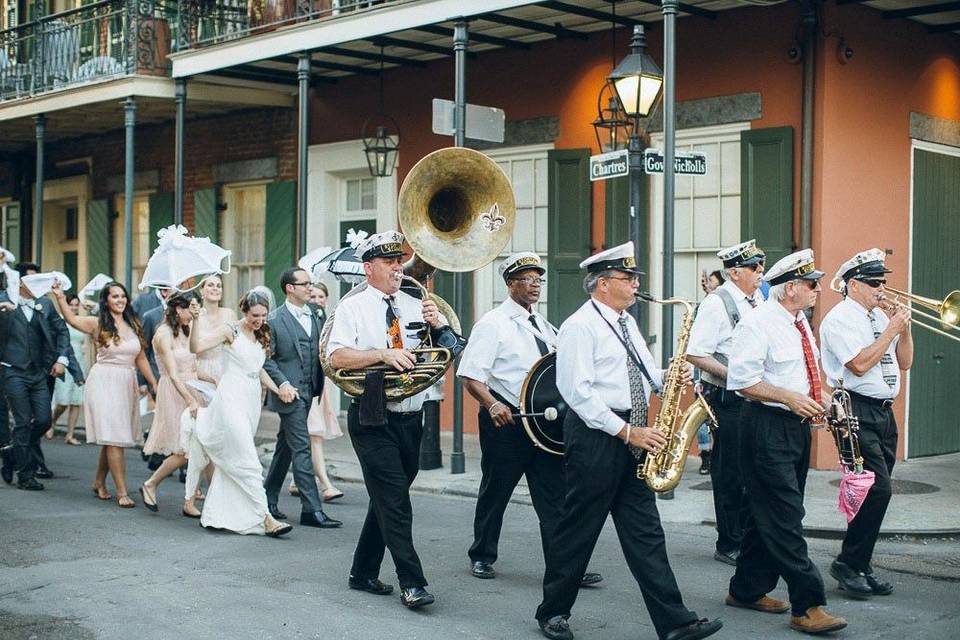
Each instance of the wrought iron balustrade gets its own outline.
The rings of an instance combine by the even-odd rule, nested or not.
[[[168,76],[170,65],[168,57],[177,27],[177,7],[173,0],[96,0],[80,7],[33,19],[0,32],[0,101],[27,97],[79,84],[133,74]],[[40,15],[44,3],[33,4],[33,15]]]

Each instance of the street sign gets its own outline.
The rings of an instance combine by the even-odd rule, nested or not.
[[[707,171],[707,162],[706,155],[702,153],[690,153],[676,152],[674,161],[675,175],[705,175]],[[644,172],[648,174],[662,174],[664,170],[664,159],[661,151],[656,149],[645,149],[643,156],[643,164]]]
[[[502,109],[471,104],[467,103],[466,108],[466,121],[465,138],[500,143],[504,141],[505,114]],[[441,135],[454,135],[454,115],[455,105],[453,101],[435,98],[432,102],[432,132]]]
[[[589,165],[590,169],[590,181],[596,181],[625,176],[629,175],[629,155],[628,150],[620,150],[591,156]]]

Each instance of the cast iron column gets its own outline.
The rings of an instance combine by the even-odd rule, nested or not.
[[[298,256],[304,256],[307,252],[308,168],[309,99],[310,72],[311,56],[310,52],[302,52],[299,57],[297,74],[298,82],[298,173],[297,186],[298,238]]]
[[[136,100],[132,97],[127,97],[124,104],[125,138],[124,210],[124,240],[125,252],[124,283],[129,293],[132,291],[132,281],[133,253],[132,242],[135,165],[134,144],[136,105]]]
[[[676,66],[675,61],[675,34],[678,0],[663,0],[662,5],[664,20],[664,83],[663,87],[664,147],[664,181],[663,196],[664,200],[663,233],[663,285],[662,298],[667,299],[673,296],[674,282],[674,273],[673,269],[674,255],[675,133]],[[663,366],[667,367],[673,348],[673,322],[672,305],[663,305],[662,332],[661,346]]]
[[[454,146],[461,147],[465,146],[466,106],[466,57],[468,42],[467,22],[462,20],[456,23],[454,36],[455,70]],[[458,382],[454,373],[457,362],[449,369],[453,380],[453,443],[451,457],[451,473],[460,474],[465,472],[465,460],[463,448],[463,394],[462,387]],[[455,272],[454,277],[454,309],[463,323],[468,321],[465,315],[466,306],[463,299],[463,273]]]
[[[175,86],[175,103],[176,107],[175,128],[175,188],[174,221],[178,225],[183,224],[184,187],[184,139],[186,92],[186,78],[177,78]]]
[[[632,123],[632,132],[628,142],[629,172],[629,236],[634,245],[636,265],[644,264],[642,258],[643,253],[641,220],[640,215],[643,205],[642,201],[644,176],[643,169],[643,161],[644,141],[640,134],[639,127],[639,117]],[[641,323],[645,302],[639,300],[629,308],[640,329],[645,329]]]
[[[45,114],[39,114],[35,116],[36,154],[35,205],[35,221],[36,237],[33,261],[42,267],[43,221],[44,207],[44,142],[46,118]]]

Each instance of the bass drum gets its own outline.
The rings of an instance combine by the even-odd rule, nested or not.
[[[520,412],[526,416],[521,418],[524,428],[536,447],[549,453],[562,456],[564,452],[563,422],[568,408],[558,390],[556,380],[556,353],[552,352],[542,357],[535,363],[525,379],[520,392]]]

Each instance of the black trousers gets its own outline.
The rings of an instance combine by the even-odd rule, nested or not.
[[[43,460],[40,444],[44,433],[49,429],[51,422],[51,391],[48,374],[41,370],[27,370],[9,367],[0,367],[0,375],[3,379],[3,388],[14,419],[14,427],[11,435],[15,464],[20,482],[33,478]]]
[[[474,518],[474,541],[468,552],[471,561],[495,562],[505,509],[521,477],[526,474],[532,502],[539,520],[542,547],[546,558],[548,546],[562,515],[565,486],[562,458],[535,448],[518,418],[515,424],[496,428],[487,410],[479,411],[479,435],[482,477]],[[498,398],[515,413],[520,412],[517,408]]]
[[[314,512],[322,510],[322,503],[313,470],[310,439],[307,423],[308,411],[312,402],[299,397],[294,402],[293,410],[280,414],[280,424],[275,451],[264,484],[268,504],[277,504],[280,492],[285,482],[287,472],[292,466],[294,479],[300,494],[302,512]]]
[[[730,581],[729,590],[733,597],[743,602],[753,602],[774,589],[781,576],[787,582],[793,615],[804,615],[808,608],[825,605],[824,583],[818,570],[810,559],[802,529],[804,488],[808,470],[811,442],[810,427],[794,414],[749,401],[744,407],[741,434],[740,463],[749,507],[736,572]]]
[[[870,404],[852,397],[853,414],[859,418],[859,444],[864,463],[864,468],[875,473],[875,481],[855,518],[849,523],[838,559],[857,571],[869,572],[873,552],[892,493],[890,477],[895,463],[898,438],[897,426],[892,408]]]
[[[6,396],[3,389],[3,376],[0,372],[0,450],[11,444],[11,438],[9,418],[9,408],[6,400]]]
[[[359,403],[351,402],[348,412],[348,429],[354,449],[360,462],[364,480],[370,499],[368,510],[355,551],[350,575],[358,579],[370,579],[378,577],[385,550],[389,549],[394,562],[400,587],[405,588],[427,585],[419,558],[413,544],[412,533],[413,515],[409,489],[419,470],[419,452],[422,433],[422,412],[400,414],[387,411],[387,424],[382,426],[362,426],[359,421]]]
[[[536,618],[541,621],[554,616],[569,616],[577,597],[581,580],[608,515],[612,516],[627,564],[638,584],[647,610],[660,637],[697,619],[697,615],[685,606],[667,557],[665,541],[654,494],[637,475],[638,462],[621,440],[604,432],[587,427],[571,409],[566,415],[564,426],[566,482],[567,486],[563,515],[548,550],[543,586],[543,600],[536,612]]]
[[[744,403],[743,399],[732,392],[719,387],[708,387],[705,395],[717,419],[717,427],[713,433],[713,444],[710,460],[710,473],[718,532],[716,550],[722,553],[730,553],[740,549],[743,523],[746,518],[746,501],[739,463],[740,429],[741,413]]]

